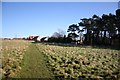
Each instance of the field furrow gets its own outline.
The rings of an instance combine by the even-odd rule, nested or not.
[[[25,56],[24,54],[24,58],[22,62],[22,68],[20,74],[19,73],[18,77],[23,78],[47,78],[45,79],[51,78],[50,72],[49,71],[46,67],[46,65],[44,61],[44,56],[43,55],[38,49],[35,44],[30,44],[29,48],[27,50]]]
[[[69,47],[53,45],[43,44],[37,44],[40,50],[41,49],[43,53],[48,59],[48,61],[47,62],[49,67],[57,78],[57,79],[60,78],[92,78],[104,79],[108,78],[113,79],[118,79],[120,74],[119,69],[119,63],[120,51],[118,50],[107,49],[103,49],[88,47]]]

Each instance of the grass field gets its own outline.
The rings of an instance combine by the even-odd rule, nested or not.
[[[119,67],[120,55],[120,50],[103,49],[88,47],[69,47],[59,46],[49,45],[37,44],[37,45],[42,52],[43,50],[43,54],[47,56],[48,57],[48,61],[47,62],[53,72],[56,76],[58,76],[57,78],[61,77],[62,78],[101,78],[105,79],[106,78],[110,78],[117,79],[119,75],[120,77]]]
[[[15,77],[18,72],[20,72],[21,68],[21,66],[20,65],[22,60],[24,56],[24,54],[26,50],[26,49],[29,45],[30,44],[26,41],[23,41],[19,40],[21,41],[17,40],[19,41],[15,40],[6,40],[2,41],[2,51],[1,49],[2,53],[1,55],[2,55],[1,59],[2,57],[2,67],[1,72],[2,70],[2,75],[3,79],[5,77]]]
[[[54,76],[54,79],[67,78],[73,78],[77,79],[78,78],[95,78],[102,79],[109,78],[118,79],[120,75],[119,67],[120,55],[120,50],[106,49],[98,48],[94,48],[86,46],[78,46],[80,47],[72,46],[65,46],[51,45],[40,43],[32,43],[27,41],[19,40],[3,40],[2,51],[2,67],[0,70],[3,74],[3,77],[22,78],[53,78]]]
[[[18,75],[19,78],[51,78],[52,77],[51,74],[47,68],[44,60],[45,60],[44,56],[43,55],[38,49],[35,44],[30,44],[29,48],[27,50],[25,56],[24,54],[24,58],[22,62],[22,67],[21,71]]]

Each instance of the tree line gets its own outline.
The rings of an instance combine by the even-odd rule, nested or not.
[[[67,31],[69,32],[68,35],[68,37],[71,37],[74,41],[77,37],[81,37],[80,33],[81,34],[83,34],[84,39],[83,43],[89,45],[115,45],[120,46],[120,9],[117,9],[116,12],[116,14],[110,14],[112,13],[106,14],[101,15],[103,16],[94,15],[90,18],[86,18],[80,19],[81,21],[77,24],[73,24],[69,26]]]
[[[69,35],[65,35],[63,31],[56,32],[52,35],[54,36],[49,37],[47,41],[48,42],[65,43],[77,42],[77,43],[81,41],[82,41],[83,46],[84,45],[98,45],[111,46],[120,47],[120,9],[117,9],[115,13],[116,14],[110,14],[112,13],[107,14],[103,14],[102,16],[95,15],[95,14],[90,18],[84,18],[80,19],[80,22],[76,24],[71,24],[70,27],[69,25],[67,30],[68,34]],[[45,37],[40,41],[44,42],[44,39],[47,37]]]

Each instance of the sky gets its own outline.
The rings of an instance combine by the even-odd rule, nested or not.
[[[4,2],[118,2],[120,0],[1,0]]]
[[[67,30],[69,26],[69,25],[74,24],[78,24],[82,18],[88,18],[93,17],[91,16],[95,14],[101,16],[103,15],[101,14],[108,14],[110,13],[115,14],[115,10],[118,9],[118,3],[116,2],[3,2],[2,5],[2,37],[14,38],[17,37],[26,37],[32,35],[38,35],[42,37],[47,36],[51,36],[54,32],[58,32],[58,29],[65,31],[67,35]]]

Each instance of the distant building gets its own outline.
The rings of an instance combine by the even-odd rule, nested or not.
[[[46,37],[44,40],[44,41],[48,41],[49,37]]]
[[[45,37],[43,37],[41,38],[41,42],[47,42],[49,38],[49,36]]]
[[[33,40],[34,36],[30,36],[29,35],[28,40]]]
[[[31,40],[35,40],[33,41],[37,42],[41,41],[41,37],[39,36],[30,36],[26,39]]]
[[[41,40],[40,36],[34,36],[33,40],[36,42],[40,42]]]

